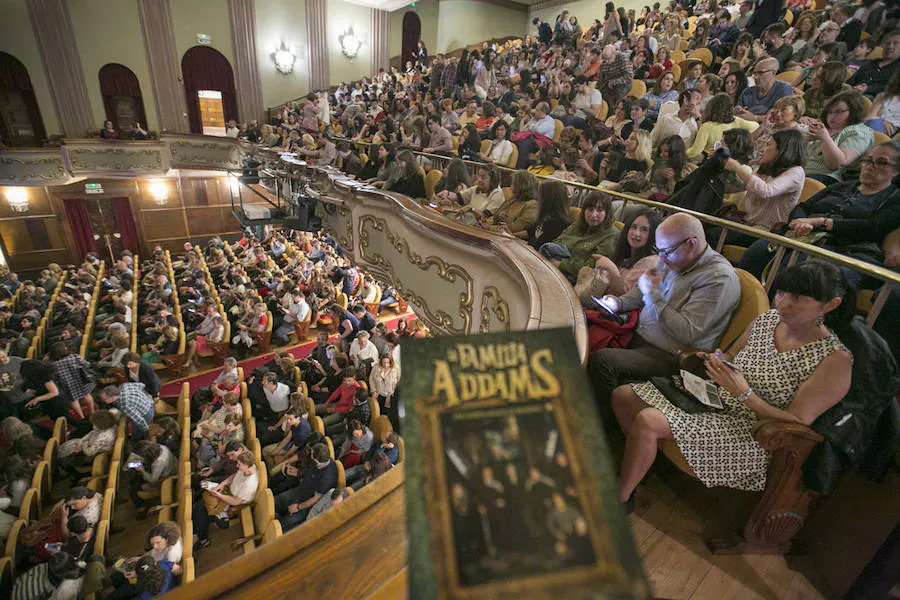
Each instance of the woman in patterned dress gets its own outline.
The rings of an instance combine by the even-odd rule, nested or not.
[[[659,439],[675,440],[688,463],[706,487],[724,486],[753,491],[764,490],[770,457],[752,437],[752,429],[759,419],[772,419],[810,424],[819,416],[842,399],[849,389],[853,359],[834,331],[849,326],[855,303],[846,298],[848,285],[840,269],[830,264],[811,261],[784,270],[776,282],[775,308],[759,316],[733,346],[730,353],[699,354],[706,362],[707,377],[718,385],[724,409],[690,415],[676,407],[651,383],[621,386],[614,391],[612,401],[617,418],[628,437],[619,482],[621,501],[629,502],[634,490],[654,462]],[[725,360],[733,362],[737,370],[727,366]]]

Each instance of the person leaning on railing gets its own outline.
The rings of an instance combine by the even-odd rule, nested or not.
[[[885,258],[881,245],[888,235],[900,226],[900,190],[892,181],[900,172],[900,142],[888,141],[877,146],[860,161],[861,166],[860,179],[831,185],[796,207],[790,214],[785,234],[802,239],[816,232],[817,245],[870,263],[881,264]],[[773,255],[767,240],[756,240],[741,258],[740,267],[759,277]],[[859,283],[861,275],[849,269],[844,269],[853,284]]]
[[[584,201],[579,219],[562,232],[554,241],[541,246],[539,250],[545,256],[564,257],[557,266],[571,281],[574,281],[581,267],[594,265],[594,255],[610,256],[613,252],[619,233],[614,224],[612,204],[608,195],[598,191],[589,193]],[[561,246],[566,252],[559,252]]]

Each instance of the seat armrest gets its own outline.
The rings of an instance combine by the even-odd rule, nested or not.
[[[815,445],[824,441],[823,437],[808,426],[799,423],[773,419],[762,419],[753,427],[752,434],[754,438],[766,451],[773,452],[784,450],[794,453],[802,453],[801,460],[805,458]]]

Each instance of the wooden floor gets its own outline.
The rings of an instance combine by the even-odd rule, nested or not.
[[[664,460],[658,460],[652,472],[635,494],[635,511],[630,517],[633,534],[655,597],[674,600],[691,599],[778,599],[840,599],[899,518],[896,506],[886,509],[870,499],[871,494],[889,504],[900,486],[900,475],[892,472],[884,483],[875,484],[851,475],[838,491],[823,504],[810,520],[811,526],[800,533],[796,556],[715,556],[706,547],[706,541],[740,529],[757,496],[753,494],[724,489],[709,489],[684,475]],[[861,504],[872,508],[869,519],[858,510]]]

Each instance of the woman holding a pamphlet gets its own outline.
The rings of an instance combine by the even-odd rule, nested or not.
[[[654,461],[659,439],[674,440],[691,468],[705,485],[760,491],[765,487],[769,455],[752,436],[752,427],[761,419],[776,419],[809,425],[843,398],[850,386],[853,358],[837,334],[848,331],[855,302],[841,270],[830,264],[811,261],[785,269],[775,281],[775,308],[759,316],[727,352],[689,354],[701,366],[700,373],[714,385],[709,397],[688,397],[678,379],[673,386],[671,379],[621,386],[613,392],[612,403],[618,420],[628,437],[619,482],[621,500],[630,504],[632,494]],[[686,383],[693,375],[682,371]]]

